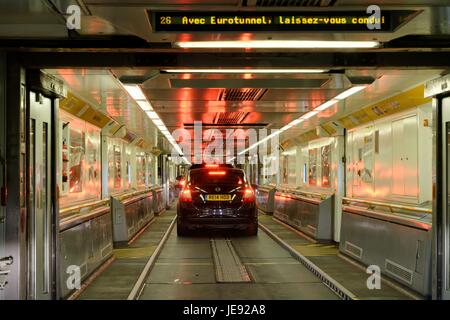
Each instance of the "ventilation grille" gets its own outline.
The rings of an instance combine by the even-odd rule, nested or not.
[[[385,266],[386,272],[398,279],[404,281],[409,284],[412,284],[413,276],[413,271],[392,261],[386,258],[385,262]]]
[[[245,118],[248,114],[248,112],[218,112],[216,116],[213,123],[215,124],[224,125],[229,125],[240,124]]]
[[[337,0],[244,0],[244,3],[246,3],[246,6],[272,7],[321,7],[332,6]]]
[[[268,89],[248,88],[234,88],[232,89],[225,89],[219,93],[218,101],[255,101],[260,100],[267,90]]]
[[[352,256],[357,258],[360,259],[362,258],[363,250],[362,248],[357,246],[354,244],[347,241],[345,243],[345,251]]]

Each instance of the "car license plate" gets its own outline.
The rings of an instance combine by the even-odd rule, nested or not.
[[[210,194],[206,196],[206,200],[209,201],[231,201],[231,195],[229,194]]]

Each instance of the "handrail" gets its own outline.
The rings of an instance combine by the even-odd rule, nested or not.
[[[70,213],[79,213],[82,209],[90,207],[93,209],[98,207],[103,206],[109,205],[109,199],[107,198],[105,199],[99,200],[82,204],[65,208],[61,209],[60,210],[60,215],[62,216],[66,215]]]
[[[282,193],[284,189],[285,190],[294,194],[295,195],[296,193],[299,194],[310,197],[311,196],[319,197],[321,200],[325,200],[328,197],[332,195],[330,194],[324,194],[316,192],[311,191],[307,191],[299,189],[297,189],[286,187],[280,187],[276,189],[280,190]]]
[[[343,204],[354,202],[369,205],[369,209],[370,209],[376,206],[389,208],[392,214],[393,213],[394,213],[393,209],[397,209],[411,212],[428,214],[432,215],[432,210],[430,209],[425,208],[408,206],[404,205],[387,203],[383,202],[376,201],[372,201],[361,199],[357,199],[353,198],[343,197],[342,200]]]
[[[76,225],[80,224],[84,222],[105,214],[109,212],[109,207],[103,207],[99,206],[94,208],[85,214],[80,214],[68,215],[64,217],[60,220],[59,227],[59,231],[61,232],[70,228]]]
[[[113,197],[121,201],[122,201],[128,198],[129,198],[140,195],[146,193],[151,192],[152,190],[151,188],[147,188],[145,189],[132,191],[132,192],[120,195],[121,196]]]
[[[316,192],[300,190],[296,189],[295,192],[297,192],[301,194],[307,195],[311,195],[320,197],[323,200],[332,195],[330,194],[324,194]]]

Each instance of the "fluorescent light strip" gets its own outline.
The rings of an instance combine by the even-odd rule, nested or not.
[[[146,97],[139,86],[137,85],[124,85],[124,87],[133,99],[137,101],[140,100],[147,100]]]
[[[136,103],[140,106],[142,110],[146,112],[153,111],[153,108],[150,103],[146,100],[137,100]]]
[[[154,120],[159,119],[159,117],[156,112],[152,111],[147,111],[149,112],[146,112],[150,119]]]
[[[329,70],[317,69],[169,69],[163,71],[170,73],[234,73],[239,74],[237,73],[249,74],[247,73],[256,74],[264,74],[275,73],[280,74],[280,73],[284,74],[311,73],[323,73]]]
[[[163,128],[165,128],[165,126],[163,122],[161,121],[163,120],[157,119],[153,120],[152,119],[153,123],[160,129]]]
[[[325,110],[335,104],[339,102],[338,100],[334,99],[327,101],[314,109],[314,111],[321,111]]]
[[[238,155],[240,155],[244,154],[248,151],[254,148],[258,145],[266,141],[275,136],[280,134],[282,132],[281,130],[277,130],[259,141],[255,143],[251,146],[238,153]]]
[[[375,41],[332,41],[312,40],[314,41],[306,40],[251,40],[249,41],[198,41],[176,42],[175,45],[182,48],[279,48],[294,49],[303,48],[307,49],[324,48],[337,48],[344,49],[367,48],[373,48],[379,46],[379,42]]]
[[[305,120],[310,118],[314,116],[320,112],[314,110],[312,111],[311,111],[301,116],[300,118]]]
[[[332,99],[327,101],[311,111],[292,121],[283,127],[279,130],[264,138],[238,154],[239,155],[245,154],[248,151],[267,140],[274,136],[283,132],[303,122],[303,121],[312,117],[319,113],[319,112],[324,110],[344,99],[366,88],[368,85],[359,85],[350,88],[340,94]]]
[[[160,118],[157,113],[153,111],[153,108],[151,104],[147,99],[139,85],[134,85],[122,84],[131,97],[133,98],[140,108],[144,110],[148,116],[169,142],[175,149],[187,164],[190,164],[186,157],[183,156],[183,152],[170,133],[164,123]]]
[[[350,88],[340,94],[333,99],[342,100],[364,89],[368,86],[365,85],[359,85]]]

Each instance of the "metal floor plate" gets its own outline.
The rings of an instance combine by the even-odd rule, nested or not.
[[[231,242],[231,240],[227,239],[210,239],[211,247],[213,255],[216,277],[216,281],[220,283],[252,282],[250,276],[247,270],[237,254]]]

